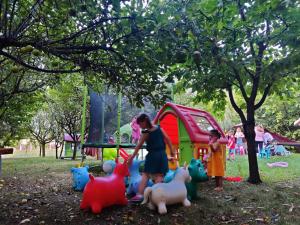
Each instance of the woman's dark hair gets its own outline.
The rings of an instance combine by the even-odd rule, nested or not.
[[[211,130],[210,129],[210,134],[214,136],[218,137],[218,140],[221,136],[221,135],[219,131],[215,129]]]
[[[152,124],[150,119],[148,115],[144,113],[140,114],[137,118],[137,123],[140,124],[142,122],[146,121],[148,127],[151,128],[152,128],[153,125]]]

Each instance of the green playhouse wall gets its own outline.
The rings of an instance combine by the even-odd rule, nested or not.
[[[178,118],[179,139],[179,153],[180,157],[179,161],[180,165],[182,165],[186,162],[187,163],[189,163],[193,157],[193,145],[191,141],[188,133],[183,122]]]

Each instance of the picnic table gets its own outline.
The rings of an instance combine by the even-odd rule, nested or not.
[[[12,154],[13,152],[13,148],[0,148],[0,175],[1,177],[2,169],[2,155],[7,154]]]

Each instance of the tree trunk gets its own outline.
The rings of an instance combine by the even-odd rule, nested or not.
[[[40,143],[39,145],[39,154],[40,158],[42,154],[42,148]]]
[[[244,122],[243,125],[244,131],[247,142],[248,154],[249,171],[249,175],[248,182],[249,182],[253,184],[258,184],[262,182],[260,178],[258,167],[257,156],[256,152],[255,139],[255,133],[254,129],[255,125],[254,112],[254,107],[248,107],[247,114],[247,118],[246,125]]]
[[[59,148],[61,145],[59,141],[55,141],[55,147],[56,155],[56,159],[58,159],[58,154]]]
[[[55,147],[56,159],[58,159],[58,148],[59,148],[55,143]]]
[[[42,157],[45,157],[45,148],[46,144],[44,143],[41,144],[42,150]]]
[[[62,153],[64,149],[64,146],[65,142],[63,140],[61,147],[60,156],[59,155],[60,160],[62,157]]]
[[[75,160],[76,159],[77,147],[78,144],[76,140],[74,143],[74,147],[72,160]]]

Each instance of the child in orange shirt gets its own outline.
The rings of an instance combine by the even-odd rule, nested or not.
[[[215,176],[216,184],[216,188],[213,190],[218,191],[222,191],[223,189],[223,184],[224,168],[225,170],[224,163],[224,153],[218,140],[221,136],[221,135],[218,130],[211,130],[210,132],[210,136],[209,145],[211,154],[210,159],[208,165],[208,176]]]

